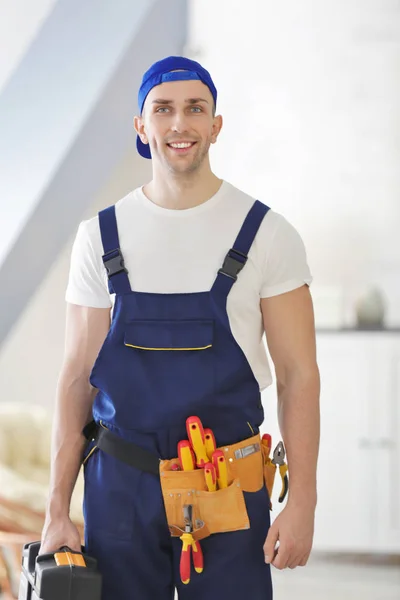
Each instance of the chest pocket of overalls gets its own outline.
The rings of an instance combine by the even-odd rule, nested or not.
[[[215,388],[215,357],[213,349],[214,333],[214,321],[207,319],[168,320],[164,319],[138,319],[129,321],[125,326],[124,344],[131,353],[133,374],[137,391],[145,395],[149,390],[158,392],[164,396],[171,396],[176,402],[177,398],[188,399],[213,392]]]

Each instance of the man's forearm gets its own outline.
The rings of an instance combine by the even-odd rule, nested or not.
[[[71,497],[81,465],[82,455],[85,445],[85,440],[82,434],[82,429],[91,417],[91,410],[95,392],[86,379],[72,379],[66,370],[61,374],[57,390],[57,398],[52,433],[51,464],[51,472],[49,494],[47,506],[47,516],[50,518],[69,515]]]
[[[315,506],[317,501],[316,478],[317,461],[319,448],[320,430],[320,409],[319,405],[320,385],[320,379],[317,367],[307,375],[297,374],[292,376],[284,387],[278,387],[278,419],[287,454],[287,459],[290,480],[288,502]]]

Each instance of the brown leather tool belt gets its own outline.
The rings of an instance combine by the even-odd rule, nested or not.
[[[155,455],[113,433],[104,427],[100,427],[95,423],[91,423],[83,430],[86,439],[94,441],[96,447],[118,459],[139,469],[160,476],[162,492],[168,525],[172,536],[181,536],[185,529],[184,506],[190,504],[193,508],[193,537],[198,540],[202,539],[213,533],[229,532],[249,528],[250,524],[243,492],[258,492],[265,484],[271,499],[276,469],[261,443],[260,434],[251,437],[234,444],[217,448],[224,452],[228,473],[228,486],[214,491],[208,491],[203,469],[172,471],[171,466],[177,463],[178,459],[161,460]]]

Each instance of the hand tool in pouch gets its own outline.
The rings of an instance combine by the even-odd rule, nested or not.
[[[189,440],[182,440],[178,442],[178,456],[181,464],[182,470],[186,471],[190,470],[194,470],[196,466],[195,463],[195,458],[193,450],[190,444]]]
[[[204,469],[205,478],[208,491],[216,491],[217,487],[217,482],[216,471],[214,465],[210,462],[209,462],[205,464]]]
[[[269,457],[271,448],[272,446],[272,439],[270,434],[263,434],[261,441],[263,445],[267,450],[267,457]]]
[[[212,462],[215,468],[217,479],[218,484],[218,488],[221,489],[228,487],[228,474],[226,460],[225,456],[222,450],[216,450],[213,454],[212,458]]]
[[[186,423],[187,433],[188,437],[196,456],[196,463],[198,468],[203,468],[206,463],[210,461],[207,455],[205,443],[205,436],[203,427],[200,418],[195,416],[187,417]]]
[[[265,457],[265,461],[264,466],[269,466],[273,465],[273,466],[275,470],[274,471],[273,480],[275,479],[276,465],[273,464],[270,457],[270,453],[272,445],[272,438],[270,434],[263,434],[262,439],[261,437],[261,442],[263,446],[266,450]],[[272,490],[273,482],[270,485],[269,493],[271,497],[272,495]],[[272,502],[270,497],[270,510],[272,510]],[[267,487],[268,489],[268,485],[267,483]]]
[[[194,539],[192,534],[193,530],[193,505],[186,505],[183,507],[185,526],[185,531],[180,538],[182,541],[182,548],[180,562],[180,574],[182,583],[186,584],[190,583],[191,560],[191,554],[193,554],[193,561],[196,572],[201,573],[204,567],[202,550],[199,542]]]
[[[204,431],[206,452],[208,457],[211,462],[212,460],[212,456],[215,450],[217,449],[216,442],[214,434],[212,430],[208,428],[205,428]]]
[[[284,446],[281,440],[276,447],[273,453],[272,463],[280,467],[279,468],[282,483],[282,487],[281,492],[279,498],[279,502],[283,502],[283,501],[287,494],[288,490],[288,477],[287,475],[288,467],[285,461],[285,451]]]

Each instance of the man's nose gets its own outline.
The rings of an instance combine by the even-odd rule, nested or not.
[[[178,133],[182,133],[186,131],[187,131],[188,128],[186,115],[182,112],[178,111],[176,111],[174,115],[173,120],[171,126],[172,131],[174,131]]]

